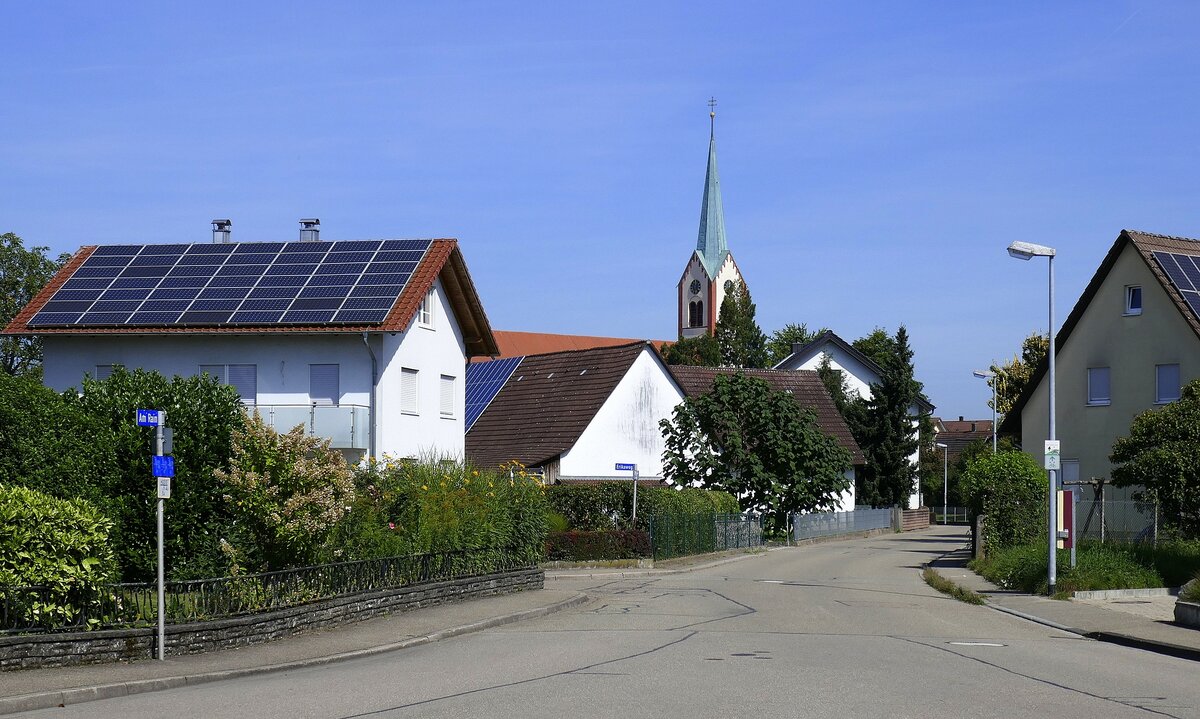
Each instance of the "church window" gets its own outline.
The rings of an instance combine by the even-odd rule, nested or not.
[[[694,301],[689,304],[689,327],[700,327],[705,325],[703,306],[703,301]]]

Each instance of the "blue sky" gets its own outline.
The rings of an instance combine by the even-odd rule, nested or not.
[[[321,217],[323,238],[457,237],[495,329],[672,338],[677,281],[696,239],[707,146],[709,95],[718,99],[717,138],[728,237],[768,333],[790,321],[830,327],[847,339],[904,323],[912,336],[917,372],[942,417],[987,416],[988,388],[970,372],[1011,356],[1029,331],[1046,328],[1045,266],[1008,259],[1004,249],[1015,238],[1055,246],[1060,322],[1122,228],[1200,237],[1200,175],[1197,168],[1198,4],[1120,1],[1077,3],[436,3],[8,3],[0,11],[7,33],[0,75],[0,228],[58,252],[93,243],[210,241],[210,219],[231,217],[235,240],[293,239],[300,217]]]

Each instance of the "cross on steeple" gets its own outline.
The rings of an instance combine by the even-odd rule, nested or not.
[[[711,96],[707,104],[710,109],[710,135],[714,133],[715,129],[715,109],[717,102],[714,97]]]

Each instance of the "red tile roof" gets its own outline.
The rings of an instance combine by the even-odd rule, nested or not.
[[[841,415],[817,373],[810,370],[778,370],[699,367],[672,365],[668,367],[688,397],[709,392],[717,375],[739,373],[766,381],[773,390],[790,392],[801,407],[814,411],[818,428],[849,452],[855,465],[865,464],[865,456],[853,437],[847,424]]]
[[[439,239],[433,241],[383,323],[358,325],[270,325],[236,326],[108,327],[61,327],[29,328],[28,323],[95,250],[97,246],[85,246],[78,251],[24,309],[19,312],[0,335],[86,334],[99,335],[128,334],[275,334],[405,332],[411,324],[421,301],[437,279],[441,278],[466,341],[468,355],[490,355],[499,351],[456,239]]]

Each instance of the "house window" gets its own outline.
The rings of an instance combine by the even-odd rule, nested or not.
[[[440,390],[440,416],[452,418],[454,415],[454,393],[455,379],[453,376],[441,375]]]
[[[688,327],[701,327],[705,325],[704,318],[704,313],[703,309],[704,305],[703,301],[694,301],[689,304],[689,318]]]
[[[1125,304],[1124,315],[1140,315],[1142,311],[1142,288],[1139,286],[1125,286]]]
[[[418,311],[418,324],[423,327],[433,329],[434,323],[435,289],[430,289],[420,303]]]
[[[401,368],[401,382],[400,403],[401,411],[406,414],[419,414],[418,409],[418,379],[419,373],[417,369]]]
[[[95,368],[94,378],[97,380],[104,380],[112,376],[114,365],[96,365]]]
[[[1180,398],[1180,364],[1165,364],[1155,366],[1156,376],[1156,403],[1163,404],[1175,401]]]
[[[1111,401],[1110,378],[1110,367],[1105,367],[1088,368],[1088,405],[1109,405]]]
[[[1061,477],[1060,479],[1062,483],[1074,482],[1078,482],[1080,477],[1080,464],[1078,459],[1061,459]]]
[[[316,405],[338,406],[340,399],[340,368],[338,364],[310,364],[310,401]]]
[[[238,393],[243,403],[249,405],[255,405],[257,398],[257,364],[218,364],[216,365],[199,365],[200,374],[207,374],[217,380],[220,384],[232,386]]]

